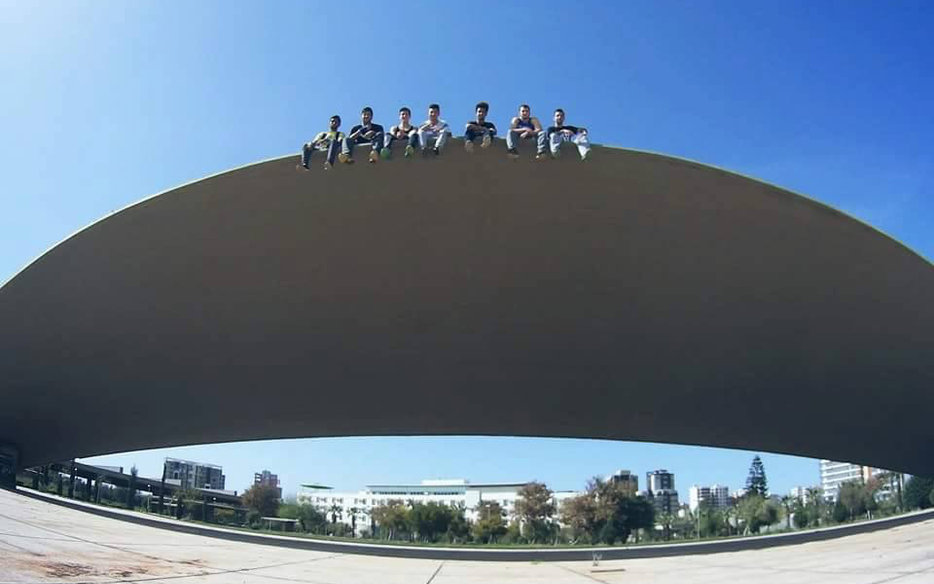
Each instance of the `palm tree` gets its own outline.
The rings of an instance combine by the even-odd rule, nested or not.
[[[336,528],[337,519],[342,516],[342,507],[334,502],[328,509],[328,511],[331,515],[332,525]],[[334,530],[332,527],[332,534]]]
[[[785,511],[786,517],[787,527],[790,531],[791,527],[791,510],[792,506],[797,499],[789,495],[781,496],[781,503]]]

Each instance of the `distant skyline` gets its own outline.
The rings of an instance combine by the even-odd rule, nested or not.
[[[164,457],[177,458],[220,465],[224,468],[227,488],[241,492],[252,484],[254,473],[268,470],[278,475],[285,496],[294,496],[301,483],[322,484],[343,491],[356,491],[373,484],[413,484],[425,479],[466,479],[472,482],[518,482],[536,480],[544,482],[554,490],[582,490],[591,477],[608,475],[620,469],[629,470],[638,476],[640,489],[645,489],[647,472],[664,468],[674,474],[679,496],[685,499],[691,485],[723,484],[734,490],[743,488],[753,456],[758,454],[763,459],[771,491],[784,495],[793,487],[819,485],[819,461],[808,458],[749,451],[693,446],[603,440],[511,437],[353,437],[257,441],[148,450],[80,459],[89,464],[121,466],[127,471],[135,464],[142,476],[160,478]]]
[[[336,112],[351,124],[364,104],[375,108],[375,121],[389,125],[401,105],[409,105],[417,122],[430,102],[442,103],[442,114],[459,132],[480,99],[491,103],[490,119],[502,130],[521,102],[531,103],[534,113],[547,121],[554,107],[564,107],[570,123],[588,126],[593,142],[665,153],[736,171],[812,197],[885,232],[928,259],[934,258],[934,117],[930,112],[934,97],[934,3],[922,1],[880,2],[595,1],[484,5],[473,3],[278,2],[274,3],[85,0],[33,2],[0,1],[0,74],[6,91],[0,92],[0,283],[8,279],[54,244],[111,212],[153,194],[222,170],[297,151]],[[476,481],[539,479],[558,489],[581,489],[588,478],[624,467],[640,475],[660,467],[674,472],[683,501],[691,483],[743,486],[753,453],[683,446],[580,440],[427,437],[319,439],[187,447],[93,458],[91,462],[139,466],[142,474],[159,475],[164,455],[222,464],[230,487],[241,492],[264,467],[278,474],[288,495],[303,481],[320,481],[342,489],[358,489],[371,482],[407,482],[436,477],[461,477]],[[761,453],[774,492],[819,482],[816,460]]]

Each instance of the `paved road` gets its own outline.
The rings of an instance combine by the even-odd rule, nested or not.
[[[295,550],[221,540],[179,533],[98,517],[0,490],[0,583],[152,582],[171,581],[216,584],[274,583],[345,584],[377,583],[458,584],[486,583],[521,584],[556,582],[571,584],[647,582],[660,584],[709,583],[754,581],[760,584],[796,582],[864,584],[876,583],[917,584],[934,582],[934,520],[835,540],[762,550],[696,556],[601,562],[597,567],[588,562],[539,563],[442,561],[385,558]]]

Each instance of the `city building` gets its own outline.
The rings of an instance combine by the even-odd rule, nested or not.
[[[519,490],[527,482],[491,483],[472,483],[464,479],[445,479],[441,480],[423,480],[417,484],[398,484],[370,485],[357,492],[338,492],[327,486],[316,484],[302,484],[297,495],[297,503],[305,505],[312,505],[330,517],[334,515],[337,520],[348,525],[356,525],[357,534],[370,525],[370,511],[374,508],[395,501],[422,503],[434,502],[442,505],[463,507],[465,518],[474,522],[477,518],[477,508],[481,502],[496,501],[506,514],[507,521],[515,519],[515,505]],[[582,494],[574,491],[558,491],[553,493],[553,501],[558,510],[564,500]]]
[[[225,478],[221,466],[205,463],[184,460],[166,457],[164,464],[164,474],[167,483],[173,484],[186,488],[201,488],[219,490],[225,490]]]
[[[628,470],[623,470],[621,469],[606,477],[606,482],[611,483],[622,484],[628,487],[630,492],[635,495],[638,491],[638,476],[632,473]]]
[[[826,501],[836,501],[840,487],[843,483],[854,481],[864,484],[874,478],[882,482],[876,494],[877,500],[884,500],[890,498],[895,490],[893,477],[901,478],[899,476],[883,469],[843,462],[832,461],[824,459],[820,461],[820,470],[821,488]]]
[[[653,471],[647,473],[647,495],[650,499],[655,507],[656,513],[676,514],[679,508],[679,502],[678,493],[675,486],[674,474],[662,469]]]
[[[254,473],[254,485],[265,485],[275,487],[277,491],[277,495],[281,500],[282,494],[282,490],[280,486],[279,480],[277,475],[272,473],[268,470],[264,470],[260,473]]]
[[[712,508],[725,508],[730,506],[731,499],[728,487],[723,485],[716,484],[709,486],[702,486],[694,485],[690,488],[689,495],[689,506],[692,512],[696,511],[700,505],[705,504]]]

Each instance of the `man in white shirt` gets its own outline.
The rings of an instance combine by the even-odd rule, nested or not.
[[[440,112],[440,105],[433,103],[428,107],[428,120],[421,124],[418,130],[418,135],[423,155],[427,155],[430,150],[435,156],[439,154],[451,133],[449,126],[445,121],[439,118]]]

